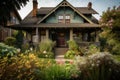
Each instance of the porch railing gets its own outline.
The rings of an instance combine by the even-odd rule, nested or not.
[[[91,45],[92,44],[99,46],[100,46],[100,42],[77,42],[77,44],[81,47],[87,47]]]

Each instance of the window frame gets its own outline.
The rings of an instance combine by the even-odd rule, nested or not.
[[[66,14],[65,17],[65,23],[70,23],[71,19],[71,18],[70,14]]]
[[[58,15],[58,23],[64,23],[64,15]]]

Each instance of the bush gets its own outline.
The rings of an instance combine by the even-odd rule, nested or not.
[[[23,31],[20,30],[20,32],[19,30],[15,37],[16,39],[16,47],[21,49],[22,47],[24,35]]]
[[[0,58],[2,58],[6,56],[6,57],[10,57],[18,53],[17,49],[11,46],[5,45],[4,43],[0,43]]]
[[[7,37],[5,40],[5,44],[11,46],[15,46],[16,40],[16,38],[12,37]]]
[[[113,58],[111,54],[105,53],[96,53],[98,54],[93,54],[89,56],[77,58],[80,60],[76,60],[76,63],[78,67],[81,72],[80,78],[82,79],[80,80],[116,80],[120,79],[117,77],[120,76],[120,69],[118,67],[120,66],[119,63],[116,63]]]
[[[41,41],[39,47],[39,52],[37,52],[38,56],[42,58],[53,58],[54,56],[53,52],[53,48],[55,44],[55,43],[50,40],[43,40],[45,41]]]
[[[64,58],[69,59],[73,59],[74,58],[76,54],[75,51],[71,50],[69,50],[65,53]]]
[[[94,54],[100,52],[100,48],[95,45],[94,46],[93,44],[89,46],[88,49],[87,54],[89,55]]]
[[[74,55],[79,55],[78,47],[77,43],[73,40],[74,41],[70,41],[66,42],[68,43],[69,50],[65,53],[64,58],[71,59],[72,59],[76,56]]]
[[[43,71],[44,74],[42,75],[44,75],[42,79],[43,80],[76,80],[74,79],[78,78],[78,72],[76,68],[75,67],[75,66],[69,64],[61,65],[63,66],[56,64],[53,65],[47,68]]]
[[[74,50],[78,50],[78,46],[76,42],[73,40],[71,41],[67,41],[69,48],[69,49]]]
[[[35,54],[31,53],[26,55],[20,54],[20,55],[9,58],[6,57],[2,59],[0,59],[0,80],[41,80],[42,74],[41,72],[43,69],[48,67],[54,63],[54,60],[46,59],[42,59],[38,58]]]
[[[27,43],[23,44],[22,45],[22,52],[26,52],[26,51],[30,50],[30,45]]]

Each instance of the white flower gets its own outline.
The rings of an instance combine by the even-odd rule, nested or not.
[[[93,67],[96,65],[93,63],[92,66]]]
[[[45,55],[45,57],[48,57],[48,55]]]
[[[43,51],[44,54],[48,53],[46,52],[48,51]]]
[[[33,51],[33,48],[31,46],[30,51]]]
[[[17,49],[18,53],[22,50],[20,48]]]

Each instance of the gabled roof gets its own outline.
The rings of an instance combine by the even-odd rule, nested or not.
[[[88,7],[75,7],[77,10],[83,14],[99,14],[93,9],[88,9]],[[54,8],[56,7],[42,7],[39,9],[38,10],[37,14],[47,14]]]
[[[63,6],[68,6],[72,9],[82,17],[87,21],[92,24],[94,23],[86,17],[80,12],[77,10],[79,9],[77,9],[71,5],[68,1],[64,0],[54,8],[45,16],[40,20],[36,23],[39,24],[40,23],[47,18],[49,16],[60,7]]]

